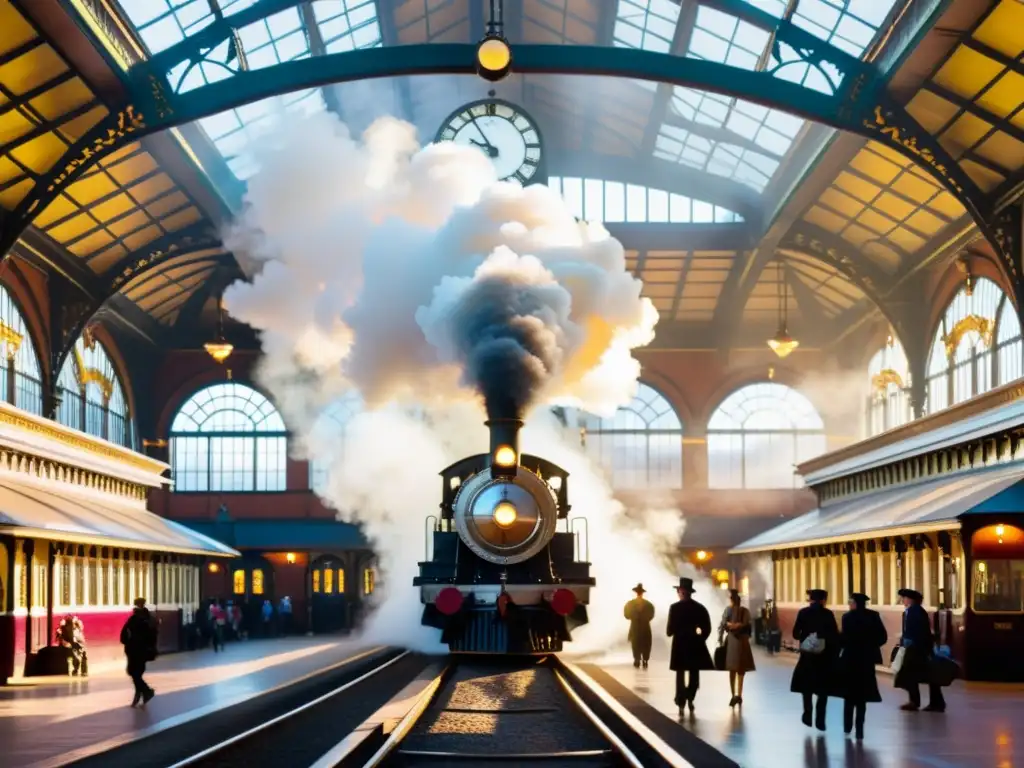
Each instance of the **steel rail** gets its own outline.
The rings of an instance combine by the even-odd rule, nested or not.
[[[340,694],[365,681],[409,655],[411,651],[403,651],[393,658],[375,667],[362,675],[311,701],[273,718],[174,764],[168,768],[185,768],[193,765],[206,758],[219,753],[226,749],[316,706]],[[368,651],[364,656],[353,659],[353,663],[376,651]]]
[[[555,676],[565,692],[578,708],[609,743],[625,762],[632,768],[644,768],[643,764],[629,748],[611,730],[582,699],[571,686],[559,670],[553,669]]]

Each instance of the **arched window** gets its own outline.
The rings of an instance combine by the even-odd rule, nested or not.
[[[284,423],[273,404],[259,392],[245,385],[236,383],[223,383],[210,386],[192,395],[181,407],[173,421],[170,432],[173,477],[176,491],[234,491],[286,491],[286,461],[287,435]]]
[[[346,439],[346,428],[350,420],[363,410],[363,400],[357,391],[351,390],[335,401],[317,418],[310,437],[309,481],[311,490],[321,495],[326,482],[328,469],[331,464],[341,459],[345,451]]]
[[[605,468],[613,487],[622,489],[667,488],[682,488],[682,424],[670,402],[652,387],[640,382],[637,394],[629,405],[619,409],[613,417],[607,419],[587,414],[580,414],[587,454]]]
[[[58,421],[63,424],[128,447],[134,447],[134,431],[120,377],[102,344],[87,331],[79,337],[58,376],[58,394],[60,401],[57,412]]]
[[[5,359],[0,360],[0,398],[24,410],[39,415],[43,414],[42,379],[39,360],[31,335],[22,314],[7,289],[0,284],[0,340],[4,345]]]
[[[800,392],[779,383],[758,383],[745,386],[729,395],[714,412],[708,425],[709,486],[713,488],[793,488],[801,486],[801,482],[794,472],[794,466],[826,451],[826,438],[823,421],[811,402]]]
[[[662,190],[636,185],[597,179],[553,176],[548,179],[548,186],[562,196],[573,215],[591,222],[620,223],[733,223],[744,221],[742,216],[728,209],[706,202]]]
[[[1012,304],[997,284],[990,280],[979,277],[970,288],[965,285],[950,302],[936,330],[928,364],[928,412],[933,413],[992,389],[997,383],[1004,383],[1020,376],[1023,368],[1020,325]]]
[[[866,426],[868,435],[875,435],[906,423],[913,418],[909,393],[911,382],[908,360],[899,340],[890,335],[884,345],[872,358],[869,364],[868,377],[869,392],[867,400]]]

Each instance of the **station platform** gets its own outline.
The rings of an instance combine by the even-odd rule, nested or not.
[[[0,743],[3,747],[0,763],[6,768],[52,768],[186,722],[290,684],[342,662],[367,649],[357,639],[321,637],[301,637],[229,643],[223,652],[215,653],[211,649],[167,655],[150,664],[145,678],[158,694],[144,710],[129,707],[134,688],[122,667],[102,669],[86,678],[27,678],[14,685],[0,688]]]
[[[801,697],[788,690],[796,655],[787,653],[771,657],[755,649],[756,671],[746,676],[742,709],[730,709],[728,675],[724,672],[703,672],[694,715],[679,716],[674,700],[675,674],[668,669],[667,654],[653,657],[648,670],[634,669],[630,657],[608,657],[597,662],[605,674],[594,677],[603,684],[607,675],[745,768],[823,768],[835,766],[873,768],[1010,768],[1024,764],[1024,738],[1018,726],[1024,722],[1024,685],[965,683],[958,681],[944,691],[947,703],[946,713],[904,712],[898,708],[908,700],[905,692],[893,688],[891,675],[879,673],[879,686],[884,701],[868,705],[864,741],[859,743],[842,733],[842,699],[829,699],[826,733],[805,727],[800,720],[802,709]],[[927,704],[927,690],[922,687],[922,697]]]

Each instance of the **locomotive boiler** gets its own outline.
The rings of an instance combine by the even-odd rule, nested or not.
[[[414,582],[424,605],[422,624],[441,630],[441,640],[455,653],[539,654],[560,651],[575,628],[587,623],[587,606],[594,581],[589,572],[585,518],[569,519],[568,473],[547,459],[519,453],[520,419],[492,419],[486,423],[490,431],[490,452],[466,457],[441,472],[443,487],[439,514],[427,519],[427,555]]]

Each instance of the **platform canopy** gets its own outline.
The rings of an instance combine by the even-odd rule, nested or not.
[[[120,506],[115,502],[95,500],[73,492],[62,492],[33,485],[3,480],[0,484],[0,532],[21,537],[99,546],[107,546],[172,553],[226,557],[238,556],[238,552],[197,532],[137,507]]]
[[[804,546],[813,546],[867,538],[873,534],[891,536],[911,534],[920,531],[959,528],[959,517],[972,511],[985,512],[999,507],[996,497],[1007,492],[1017,495],[1016,485],[1024,480],[1024,463],[1016,463],[979,472],[966,472],[925,482],[910,484],[828,504],[787,522],[750,539],[730,550],[733,555]]]
[[[241,549],[272,551],[294,550],[303,551],[320,551],[369,548],[369,544],[359,527],[353,524],[329,519],[317,519],[295,520],[282,519],[278,520],[244,520],[234,521],[182,520],[180,524],[207,537]]]

